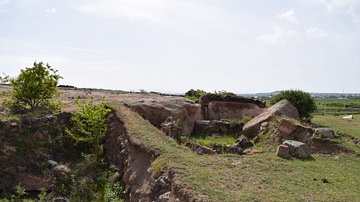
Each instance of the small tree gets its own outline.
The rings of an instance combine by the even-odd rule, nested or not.
[[[304,120],[307,119],[311,118],[311,113],[312,113],[317,109],[315,101],[313,99],[309,93],[304,92],[300,90],[284,90],[286,91],[281,91],[279,95],[274,96],[270,101],[271,104],[274,104],[278,102],[283,99],[285,99],[289,101],[295,107],[296,107],[299,113],[300,118]]]
[[[59,95],[57,87],[58,82],[62,77],[57,74],[57,70],[53,69],[49,64],[43,65],[43,62],[34,62],[33,67],[22,70],[18,77],[10,79],[10,84],[13,88],[11,96],[11,100],[10,105],[16,108],[22,107],[27,108],[44,107],[57,108],[52,99],[56,99]]]
[[[1,77],[0,75],[0,85],[8,84],[9,80],[9,76],[4,73],[2,74],[5,76]]]
[[[77,142],[86,142],[92,147],[92,151],[95,155],[97,160],[100,160],[101,155],[103,151],[103,148],[101,142],[107,131],[106,116],[111,110],[106,108],[103,99],[99,105],[95,105],[93,101],[94,98],[92,96],[91,100],[85,103],[83,99],[81,103],[80,100],[76,100],[76,103],[79,107],[75,114],[71,119],[74,124],[73,132],[68,129],[65,131]]]

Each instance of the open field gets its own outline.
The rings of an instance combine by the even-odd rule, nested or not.
[[[359,97],[355,97],[353,98],[341,99],[337,98],[329,99],[331,98],[323,99],[316,99],[317,108],[318,108],[315,114],[320,115],[331,115],[335,116],[342,115],[356,114],[360,114],[360,99]]]
[[[138,115],[130,111],[119,105],[113,106],[118,112],[120,116],[124,117],[131,132],[142,142],[161,151],[162,154],[155,160],[152,163],[153,170],[159,172],[165,169],[171,169],[182,175],[182,183],[194,190],[193,194],[201,198],[206,201],[360,201],[360,177],[358,174],[358,168],[360,165],[360,158],[355,155],[344,155],[334,156],[314,155],[309,159],[303,160],[295,158],[285,159],[277,157],[273,151],[266,152],[261,154],[240,156],[236,155],[198,155],[192,152],[186,147],[177,145],[173,140],[167,138],[159,131],[152,126]]]
[[[335,201],[360,201],[360,177],[359,173],[360,159],[358,155],[360,151],[360,146],[344,139],[337,140],[341,143],[353,149],[356,153],[348,155],[342,154],[336,156],[324,155],[314,155],[310,158],[304,160],[296,158],[284,159],[277,157],[274,149],[277,145],[256,145],[255,148],[270,147],[261,154],[239,156],[226,154],[222,155],[197,155],[187,147],[178,145],[174,140],[167,137],[160,131],[139,115],[131,111],[118,102],[121,99],[133,99],[131,94],[108,93],[106,100],[126,122],[127,129],[143,144],[160,151],[161,155],[157,158],[151,160],[153,173],[155,175],[165,170],[170,169],[181,175],[181,183],[192,189],[192,195],[205,201]],[[319,126],[328,127],[355,137],[360,138],[360,115],[354,115],[355,119],[349,120],[342,119],[341,116],[327,115],[328,116],[314,115],[313,123]],[[66,90],[61,95],[64,102],[63,109],[72,112],[74,105],[74,97],[86,97],[93,96],[99,100],[106,92],[78,90],[76,91]],[[224,142],[231,142],[234,140],[225,138]],[[7,97],[3,95],[0,99]]]

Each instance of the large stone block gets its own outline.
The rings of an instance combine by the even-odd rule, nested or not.
[[[260,130],[261,124],[261,123],[266,122],[272,121],[274,117],[279,116],[284,116],[298,120],[300,120],[299,114],[297,109],[288,101],[284,99],[267,109],[267,110],[251,120],[244,125],[243,132],[246,136],[251,137],[255,136]]]
[[[283,144],[289,147],[289,153],[300,158],[306,158],[310,156],[311,154],[311,150],[307,144],[300,142],[292,140],[287,140],[283,142]]]

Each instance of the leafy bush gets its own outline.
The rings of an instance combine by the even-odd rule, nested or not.
[[[65,131],[77,142],[86,142],[92,147],[92,151],[95,155],[96,159],[100,159],[103,149],[101,142],[106,133],[107,127],[106,120],[106,116],[111,110],[106,108],[103,99],[100,104],[96,105],[93,103],[94,98],[92,97],[86,104],[84,100],[76,100],[76,104],[80,107],[79,108],[71,119],[74,124],[74,133],[68,129]]]
[[[204,91],[199,89],[195,90],[193,89],[191,89],[185,93],[185,97],[192,100],[197,101],[198,101],[200,97],[207,94],[208,93]]]
[[[5,76],[1,77],[0,75],[0,85],[8,84],[9,80],[9,76],[4,74],[4,73],[2,74]]]
[[[288,100],[290,103],[296,107],[299,113],[300,118],[304,120],[304,119],[308,119],[311,118],[311,113],[313,113],[317,108],[315,101],[313,99],[309,93],[304,92],[300,90],[284,90],[286,91],[281,91],[279,95],[274,96],[270,101],[271,104],[274,104],[284,99]]]
[[[58,97],[59,95],[57,87],[58,82],[62,77],[57,74],[57,70],[53,69],[48,63],[45,67],[42,62],[34,62],[33,67],[22,70],[21,71],[17,78],[10,78],[10,84],[13,88],[11,95],[11,99],[8,103],[11,108],[26,108],[45,107],[56,108],[59,106],[52,100]]]

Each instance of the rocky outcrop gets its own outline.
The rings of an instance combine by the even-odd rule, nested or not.
[[[211,102],[210,102],[207,109],[208,113],[208,118],[209,120],[230,119],[241,119],[245,116],[251,117],[255,117],[260,114],[264,111],[264,108],[260,108],[258,105],[251,103],[228,102],[220,101],[213,101]]]
[[[204,118],[208,120],[223,119],[241,119],[245,116],[254,117],[258,115],[263,112],[263,108],[266,106],[265,102],[258,100],[235,95],[225,95],[225,96],[214,94],[208,94],[201,97],[201,106]]]
[[[122,172],[122,180],[125,187],[125,196],[128,201],[180,201],[195,201],[188,188],[184,187],[179,181],[180,176],[171,170],[166,170],[158,174],[154,174],[150,163],[161,155],[160,152],[141,143],[126,127],[126,123],[115,114],[110,115],[109,128],[104,148],[107,158],[111,164],[116,165]]]
[[[213,121],[207,120],[196,120],[193,132],[195,133],[204,134],[209,134],[213,133],[220,134],[237,134],[241,133],[244,124],[241,122],[233,122],[231,123],[227,121],[217,120],[211,120]]]
[[[71,173],[71,169],[64,165],[56,165],[53,169],[54,174],[59,180],[64,181],[69,177]]]
[[[123,103],[134,111],[141,115],[144,119],[148,120],[150,123],[158,128],[160,128],[163,122],[167,117],[171,116],[178,124],[182,129],[183,134],[190,135],[193,129],[195,121],[202,119],[201,110],[200,105],[195,103],[187,98],[182,97],[170,96],[153,95],[150,97],[145,97],[141,99],[127,99],[122,101]]]
[[[23,187],[25,191],[38,191],[41,189],[45,189],[46,191],[50,190],[53,186],[53,183],[50,181],[49,180],[38,177],[33,176],[23,173],[19,173],[14,179],[12,183],[12,190],[16,190],[16,187],[19,185]]]
[[[298,120],[300,120],[298,110],[288,101],[284,99],[267,109],[267,110],[251,120],[244,125],[243,132],[246,136],[250,137],[254,137],[260,130],[262,122],[268,122],[272,120],[277,116],[284,116]]]
[[[295,124],[293,121],[283,118],[276,121],[275,129],[273,131],[276,137],[278,144],[282,144],[284,141],[288,140],[301,142],[307,144],[310,149],[312,153],[327,154],[352,153],[353,151],[344,147],[339,143],[330,139],[335,138],[334,133],[332,129],[325,128],[321,128],[315,129],[308,126],[303,125],[299,124]]]

